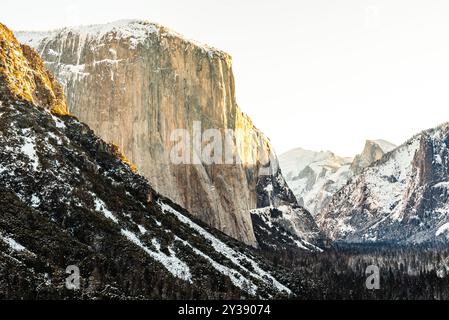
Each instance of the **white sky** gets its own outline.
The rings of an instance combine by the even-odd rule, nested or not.
[[[228,52],[233,56],[239,105],[270,138],[279,153],[295,147],[302,147],[314,150],[331,150],[341,155],[352,155],[361,151],[365,140],[382,138],[399,144],[420,131],[449,120],[449,1],[439,0],[306,0],[119,0],[42,0],[36,1],[0,0],[0,21],[15,30],[44,30],[69,25],[104,23],[126,18],[141,18],[163,24],[189,37],[209,44]]]

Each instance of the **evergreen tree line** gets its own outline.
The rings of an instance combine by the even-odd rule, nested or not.
[[[294,289],[298,299],[365,299],[410,300],[444,300],[449,299],[449,248],[437,245],[428,245],[401,247],[391,244],[337,244],[321,253],[313,253],[301,251],[264,254],[273,262],[275,267],[289,270],[289,275],[283,277],[290,287]],[[366,282],[371,273],[366,273],[368,266],[378,266],[380,287],[377,291],[367,289]]]

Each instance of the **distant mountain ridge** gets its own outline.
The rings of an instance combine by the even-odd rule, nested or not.
[[[395,145],[384,140],[367,140],[363,152],[354,158],[346,157],[340,157],[329,151],[325,151],[317,152],[298,148],[285,153],[280,156],[280,164],[287,182],[293,191],[298,200],[300,205],[302,205],[314,215],[318,214],[328,203],[332,196],[341,188],[345,185],[350,178],[362,171],[365,167],[378,160],[386,153],[394,149]]]

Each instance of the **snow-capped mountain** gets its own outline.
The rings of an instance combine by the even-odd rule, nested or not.
[[[365,169],[338,192],[334,196],[323,212],[318,215],[317,220],[323,231],[332,239],[353,242],[375,241],[380,242],[403,243],[417,243],[449,240],[449,190],[449,124],[445,123],[439,127],[422,132],[391,152],[385,155],[381,159]]]
[[[354,159],[351,165],[351,170],[354,175],[358,174],[365,168],[383,157],[383,155],[391,151],[397,147],[397,146],[385,140],[380,139],[378,140],[368,140],[366,141],[364,149],[361,154],[357,155]]]
[[[90,128],[66,112],[62,90],[52,79],[35,52],[28,47],[20,45],[9,30],[0,23],[0,274],[0,298],[57,298],[66,297],[89,298],[99,297],[116,298],[213,298],[271,297],[293,293],[271,274],[272,267],[262,261],[246,246],[196,220],[190,213],[156,192],[143,177],[134,172],[130,163],[117,147],[98,138]],[[66,270],[68,266],[77,266],[81,273],[80,291],[71,292],[65,288]]]
[[[346,183],[350,175],[350,165],[352,159],[348,158],[340,157],[328,151],[324,152],[318,152],[306,150],[299,148],[283,154],[279,157],[280,161],[280,165],[284,173],[287,182],[297,198],[299,203],[309,210],[313,215],[324,204],[329,197]]]
[[[261,246],[258,228],[253,225],[252,209],[290,206],[295,213],[298,204],[277,168],[266,177],[260,174],[265,164],[263,155],[272,155],[274,148],[265,136],[240,109],[236,101],[231,57],[227,53],[187,39],[163,26],[146,21],[125,20],[102,25],[75,27],[46,32],[16,32],[21,41],[34,47],[42,56],[47,66],[64,86],[67,95],[70,112],[86,123],[106,141],[116,143],[139,169],[157,191],[183,206],[204,222],[249,245]],[[170,157],[174,143],[171,139],[172,133],[181,129],[193,134],[195,121],[201,123],[202,130],[215,129],[234,132],[232,156],[240,160],[233,164],[173,164]],[[286,221],[293,221],[302,227],[307,234],[315,234],[318,226],[305,215],[292,213]],[[273,156],[269,166],[278,167],[277,158]],[[298,229],[287,227],[283,232]]]
[[[396,146],[384,140],[367,140],[363,152],[354,158],[344,157],[338,156],[329,151],[325,151],[317,152],[298,148],[282,154],[279,158],[281,167],[287,182],[297,198],[300,205],[302,205],[314,215],[318,213],[326,206],[333,195],[346,184],[349,179],[360,172],[364,168],[379,159],[386,153],[395,148]]]

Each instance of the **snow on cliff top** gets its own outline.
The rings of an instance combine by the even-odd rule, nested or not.
[[[15,31],[15,35],[20,42],[35,48],[45,39],[51,39],[58,35],[67,35],[70,33],[78,34],[82,39],[93,39],[100,40],[105,36],[113,33],[119,38],[127,38],[132,39],[132,45],[136,46],[146,41],[149,35],[158,33],[162,35],[176,37],[181,39],[201,49],[209,54],[216,54],[220,56],[224,55],[230,57],[227,53],[207,45],[188,38],[170,29],[156,23],[142,20],[120,20],[109,23],[93,25],[76,26],[47,31]]]

